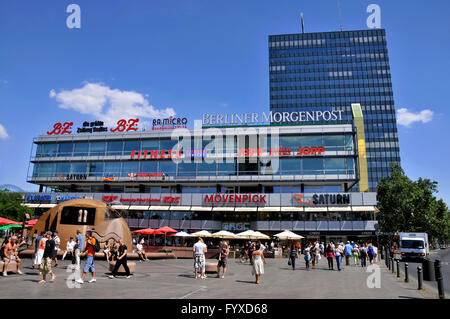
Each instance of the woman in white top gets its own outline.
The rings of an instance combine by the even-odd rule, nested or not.
[[[64,252],[62,259],[63,261],[65,258],[65,257],[68,253],[72,256],[74,252],[74,248],[76,243],[73,239],[73,237],[70,237],[70,240],[67,242],[66,246],[66,250]]]
[[[264,272],[264,265],[266,261],[264,257],[263,251],[260,250],[260,246],[261,245],[257,244],[253,253],[253,270],[252,272],[254,273],[256,281],[255,280],[256,284],[260,284],[260,276],[265,273]]]
[[[146,256],[145,252],[143,248],[143,243],[145,242],[143,238],[142,238],[136,246],[137,250],[137,252],[139,259],[140,262],[144,261],[148,261],[147,257]]]

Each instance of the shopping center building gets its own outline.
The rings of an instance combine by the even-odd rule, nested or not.
[[[85,122],[78,129],[71,123],[58,123],[50,130],[34,139],[28,181],[39,186],[39,193],[24,193],[24,205],[35,209],[37,215],[66,200],[78,198],[90,198],[105,202],[120,211],[131,229],[166,226],[190,232],[200,230],[217,231],[223,229],[237,232],[249,229],[257,230],[270,235],[287,228],[310,239],[358,240],[365,238],[374,239],[376,226],[376,194],[368,191],[368,183],[363,118],[359,104],[353,104],[353,121],[343,121],[340,113],[332,110],[317,112],[284,112],[229,114],[205,114],[193,129],[188,128],[186,118],[172,118],[153,121],[152,130],[142,130],[138,119],[123,120],[108,128],[101,122]]]

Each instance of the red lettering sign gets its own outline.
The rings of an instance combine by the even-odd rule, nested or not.
[[[112,129],[109,130],[112,132],[122,132],[137,131],[138,129],[136,126],[139,121],[138,117],[137,119],[129,119],[128,121],[124,119],[119,120],[117,123],[117,124],[116,128]]]
[[[114,201],[119,197],[117,196],[103,196],[103,201],[105,202],[109,202]]]
[[[64,124],[58,122],[54,124],[53,129],[51,132],[47,131],[47,135],[57,135],[70,134],[73,132],[69,129],[71,129],[73,125],[73,122],[64,122]]]
[[[163,200],[164,203],[179,203],[179,201],[180,197],[165,196]]]

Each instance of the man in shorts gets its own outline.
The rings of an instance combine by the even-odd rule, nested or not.
[[[4,254],[3,263],[4,261],[3,270],[3,276],[7,276],[7,268],[8,264],[12,261],[16,261],[17,267],[17,273],[21,275],[23,274],[20,269],[21,261],[21,260],[18,256],[17,248],[18,248],[17,240],[17,236],[12,236],[10,242],[4,246]]]
[[[46,283],[46,278],[47,274],[51,274],[51,278],[50,282],[54,282],[55,276],[52,270],[52,260],[54,259],[55,249],[55,243],[53,239],[52,238],[52,233],[48,231],[45,235],[46,240],[45,245],[44,253],[42,258],[40,270],[40,274],[44,277],[43,278],[42,280],[37,283],[42,284]]]
[[[95,251],[94,247],[96,243],[96,239],[92,236],[92,232],[87,230],[86,235],[86,247],[83,253],[83,255],[87,255],[87,257],[83,271],[83,273],[80,279],[76,280],[77,283],[83,284],[86,276],[87,272],[91,272],[92,274],[92,279],[88,282],[91,283],[96,282],[95,273],[94,261]]]
[[[204,279],[206,278],[205,272],[206,268],[205,259],[205,254],[207,251],[207,247],[205,243],[204,245],[203,239],[199,237],[198,241],[194,245],[193,247],[194,261],[195,279],[199,278],[198,277],[198,270],[201,269],[201,278]]]

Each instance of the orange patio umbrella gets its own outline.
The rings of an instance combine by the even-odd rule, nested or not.
[[[165,237],[165,243],[163,244],[166,244],[166,239],[167,233],[177,233],[177,231],[170,227],[166,226],[162,227],[161,227],[156,230],[163,233],[164,233]]]

